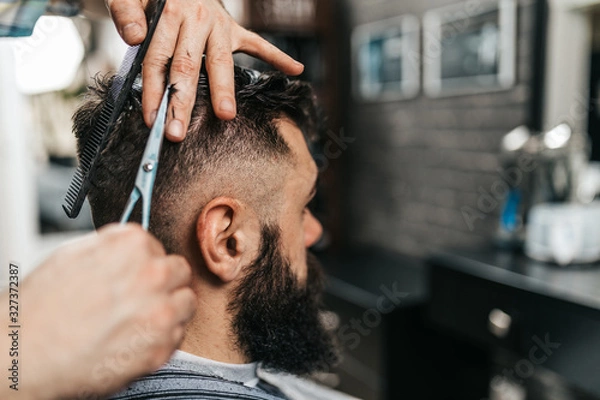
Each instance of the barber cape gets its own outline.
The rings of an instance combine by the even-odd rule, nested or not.
[[[258,363],[242,364],[226,364],[203,358],[181,351],[176,351],[171,360],[155,373],[132,383],[129,387],[110,399],[117,400],[144,400],[173,399],[198,400],[213,399],[217,400],[234,399],[261,400],[357,400],[355,398],[325,387],[309,380],[288,374],[275,373],[264,371]]]

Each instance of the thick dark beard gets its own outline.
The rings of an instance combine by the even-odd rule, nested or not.
[[[324,279],[322,270],[315,257],[308,253],[307,258],[308,272],[305,286],[300,284],[280,249],[280,235],[278,229],[264,226],[262,230],[262,244],[260,253],[255,262],[246,267],[246,275],[234,293],[228,309],[233,313],[233,331],[237,345],[250,360],[262,362],[263,367],[269,370],[286,372],[299,375],[303,375],[319,371],[328,371],[337,360],[337,356],[333,335],[326,331],[319,318],[321,307],[321,295]]]

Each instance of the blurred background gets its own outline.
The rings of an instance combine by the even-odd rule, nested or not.
[[[226,0],[225,7],[240,24],[259,33],[307,66],[301,78],[313,82],[328,116],[328,130],[313,152],[322,176],[314,212],[324,225],[325,234],[314,250],[323,262],[329,277],[326,301],[332,311],[323,316],[340,341],[343,355],[341,366],[314,378],[363,399],[600,399],[600,234],[600,100],[600,0]],[[26,273],[61,244],[93,229],[88,208],[75,220],[68,220],[60,206],[76,164],[70,117],[94,74],[117,70],[126,49],[109,19],[42,17],[30,39],[0,39],[0,263],[17,262]],[[270,66],[247,56],[235,55],[239,64],[263,70]]]

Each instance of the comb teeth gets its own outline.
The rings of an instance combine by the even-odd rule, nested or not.
[[[75,218],[78,214],[83,202],[80,198],[81,189],[84,183],[84,176],[81,170],[78,168],[75,173],[72,179],[71,183],[69,187],[62,206],[69,218]]]
[[[114,103],[109,100],[104,106],[102,110],[91,135],[87,141],[80,155],[80,164],[76,170],[68,189],[62,206],[68,217],[73,219],[77,217],[85,200],[90,184],[90,180],[93,175],[96,159],[104,147],[107,134],[111,129],[117,116],[114,115]]]
[[[62,206],[69,218],[77,218],[88,192],[93,178],[95,174],[96,162],[106,143],[107,136],[112,130],[125,104],[135,80],[141,69],[141,65],[163,10],[166,0],[158,0],[156,9],[148,22],[149,30],[143,43],[138,46],[130,47],[127,51],[118,73],[111,86],[108,99],[104,106],[89,138],[85,143],[80,155],[80,163],[71,181]]]

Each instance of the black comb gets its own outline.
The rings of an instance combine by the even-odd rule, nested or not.
[[[80,153],[80,162],[70,184],[62,206],[69,218],[76,218],[79,214],[95,175],[97,161],[106,144],[108,135],[114,128],[138,75],[141,71],[141,66],[167,0],[158,0],[149,4],[147,20],[148,31],[145,39],[141,45],[130,47],[127,51],[118,73],[113,80],[108,98],[104,104],[90,137],[86,140]]]

